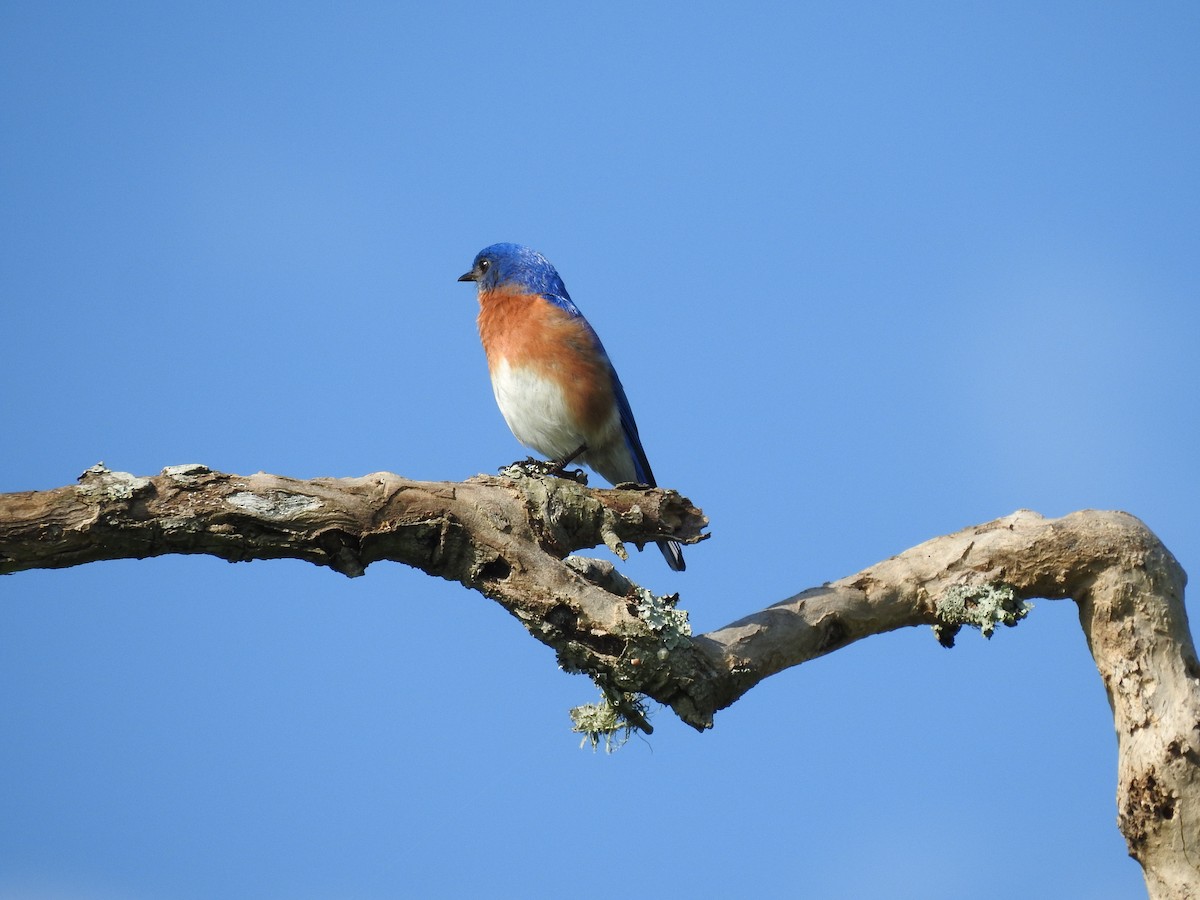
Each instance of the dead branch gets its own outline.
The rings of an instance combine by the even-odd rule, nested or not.
[[[0,496],[0,573],[174,553],[204,553],[231,560],[299,558],[354,576],[379,559],[400,562],[478,590],[516,615],[534,636],[555,649],[564,668],[591,673],[628,721],[649,731],[635,697],[651,696],[698,730],[710,727],[716,711],[729,706],[761,680],[865,637],[907,626],[928,624],[947,647],[964,623],[985,631],[1025,616],[1029,598],[1073,599],[1113,709],[1120,750],[1118,798],[1120,826],[1154,897],[1196,897],[1200,878],[1200,675],[1183,601],[1185,573],[1157,537],[1136,518],[1120,512],[1082,511],[1054,520],[1026,511],[929,541],[849,577],[808,590],[710,633],[692,637],[675,597],[659,598],[629,582],[608,563],[567,556],[603,543],[621,555],[623,542],[644,542],[667,536],[689,543],[701,541],[707,520],[689,501],[670,491],[638,489],[592,490],[568,480],[511,473],[454,483],[415,482],[384,472],[357,478],[301,481],[269,475],[236,476],[193,466],[174,466],[153,477],[141,478],[96,466],[73,487]]]

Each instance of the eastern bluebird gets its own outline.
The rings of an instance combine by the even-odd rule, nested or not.
[[[545,257],[530,248],[510,243],[497,243],[478,252],[471,270],[457,280],[476,282],[480,307],[478,325],[496,400],[511,431],[521,443],[563,465],[577,458],[614,485],[625,481],[656,486],[625,391],[598,336],[571,299],[557,271]],[[686,567],[678,541],[659,540],[658,545],[672,570],[681,571]]]

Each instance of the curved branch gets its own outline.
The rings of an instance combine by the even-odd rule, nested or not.
[[[0,575],[32,568],[58,568],[101,560],[180,554],[208,554],[232,561],[296,557],[355,577],[379,559],[400,562],[480,591],[516,615],[535,637],[554,648],[564,669],[590,672],[600,681],[622,661],[654,657],[663,640],[639,610],[638,599],[650,596],[616,574],[610,564],[563,559],[572,551],[604,544],[624,556],[623,542],[645,542],[668,536],[691,544],[703,539],[704,515],[674,491],[633,487],[594,491],[569,479],[527,476],[514,467],[500,477],[478,476],[461,483],[411,481],[386,472],[356,478],[299,480],[261,473],[249,476],[218,473],[199,465],[169,467],[154,477],[138,477],[97,466],[83,473],[77,486],[0,496]]]
[[[1175,559],[1143,523],[1125,513],[1085,511],[1050,520],[1028,510],[935,539],[843,579],[812,588],[717,630],[693,638],[674,597],[658,598],[628,581],[608,563],[565,556],[603,543],[623,556],[622,542],[672,537],[691,544],[703,539],[704,515],[675,492],[652,489],[591,490],[572,481],[514,473],[453,483],[415,482],[382,472],[360,478],[301,481],[269,475],[235,476],[196,466],[174,466],[148,479],[96,467],[83,474],[79,486],[0,496],[0,573],[171,553],[207,553],[231,560],[293,557],[357,576],[377,559],[401,562],[478,590],[506,606],[536,638],[554,648],[564,669],[588,672],[636,725],[650,730],[629,695],[652,696],[698,730],[712,726],[713,716],[770,675],[868,636],[912,625],[932,625],[947,646],[962,623],[989,629],[1021,619],[1027,598],[1073,599],[1114,712],[1120,751],[1118,800],[1120,825],[1155,897],[1192,897],[1200,875],[1200,672],[1183,602],[1185,575]]]
[[[1024,614],[1024,598],[1073,599],[1078,604],[1081,623],[1113,709],[1119,747],[1118,796],[1119,824],[1132,854],[1142,865],[1152,898],[1191,898],[1200,895],[1200,671],[1184,604],[1185,573],[1173,556],[1141,521],[1125,513],[1088,510],[1049,520],[1029,510],[929,541],[850,577],[804,592],[699,638],[719,674],[718,705],[727,706],[767,676],[867,636],[921,623],[952,630],[976,614],[975,624],[985,628],[998,621],[1012,624]]]

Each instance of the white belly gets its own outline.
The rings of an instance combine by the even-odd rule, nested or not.
[[[562,458],[576,451],[585,441],[584,435],[575,425],[561,388],[555,383],[539,376],[527,368],[512,368],[502,359],[492,370],[492,385],[498,406],[514,436],[523,444],[549,458]]]

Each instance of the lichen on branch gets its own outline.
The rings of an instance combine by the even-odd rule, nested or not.
[[[605,544],[620,556],[624,544],[671,538],[688,544],[702,541],[707,520],[689,501],[666,489],[595,490],[571,480],[516,472],[453,483],[412,481],[383,471],[358,478],[299,480],[264,474],[239,477],[188,464],[145,478],[92,466],[75,486],[0,496],[0,573],[174,553],[205,553],[229,560],[298,558],[356,577],[380,559],[400,562],[475,589],[504,606],[540,641],[553,648],[563,669],[589,673],[602,690],[602,703],[574,711],[575,725],[595,747],[633,729],[650,732],[644,697],[659,701],[697,730],[767,677],[870,636],[913,625],[933,625],[946,645],[964,623],[986,634],[1029,615],[1029,598],[1072,599],[1110,700],[1120,747],[1118,793],[1119,823],[1155,897],[1197,896],[1192,825],[1200,820],[1200,674],[1183,600],[1184,571],[1146,525],[1125,513],[1088,510],[1051,520],[1026,510],[926,542],[850,576],[808,589],[707,634],[693,635],[678,596],[660,597],[630,582],[611,563],[572,554]]]

